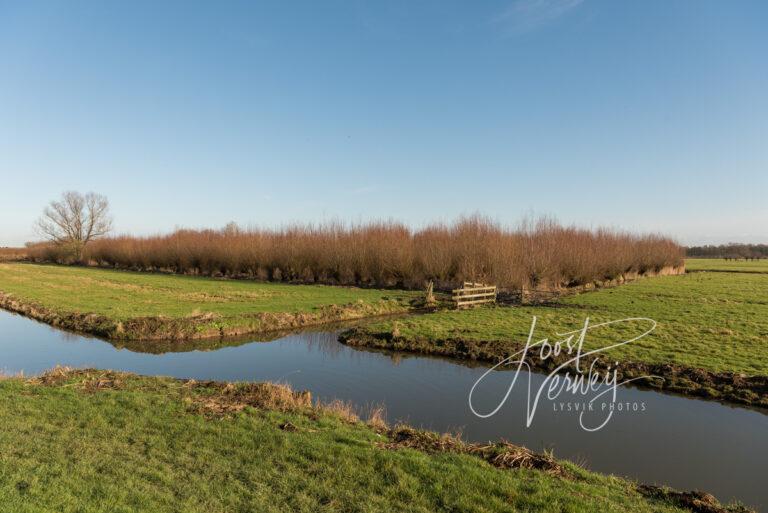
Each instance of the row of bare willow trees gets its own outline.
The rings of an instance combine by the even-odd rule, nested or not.
[[[92,241],[82,257],[91,264],[130,269],[280,281],[388,287],[420,288],[431,279],[440,288],[448,288],[465,280],[491,282],[503,288],[571,286],[612,279],[629,272],[643,273],[681,264],[683,251],[674,241],[658,235],[638,235],[604,229],[590,230],[564,226],[547,219],[525,222],[514,228],[508,228],[480,216],[461,219],[451,225],[435,224],[416,230],[396,222],[376,222],[352,226],[341,223],[329,223],[318,226],[305,225],[278,229],[242,229],[232,224],[222,230],[180,230],[168,235],[146,237],[118,236]],[[30,248],[30,256],[36,260],[59,261],[68,258],[50,244]]]

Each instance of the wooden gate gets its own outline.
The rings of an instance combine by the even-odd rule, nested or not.
[[[452,299],[458,308],[466,307],[486,303],[495,303],[497,290],[496,286],[486,285],[480,283],[464,282],[462,288],[452,290]]]

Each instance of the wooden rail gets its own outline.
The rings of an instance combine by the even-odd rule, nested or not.
[[[496,286],[486,285],[480,283],[464,282],[462,288],[452,290],[452,299],[456,304],[457,308],[467,307],[485,303],[495,303],[497,290]]]

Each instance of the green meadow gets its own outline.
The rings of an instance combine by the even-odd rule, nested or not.
[[[655,330],[645,337],[607,352],[608,357],[618,360],[681,365],[706,369],[717,372],[725,371],[755,375],[768,375],[768,274],[728,273],[697,273],[683,275],[646,278],[613,288],[607,288],[563,298],[558,304],[550,306],[492,307],[447,311],[404,319],[382,321],[364,326],[364,332],[372,334],[397,333],[400,340],[419,340],[422,345],[435,344],[447,339],[524,343],[528,337],[533,317],[537,317],[534,341],[543,338],[558,339],[557,334],[580,329],[588,317],[591,324],[636,317],[650,318],[657,322]],[[584,346],[586,350],[599,348],[641,335],[650,325],[647,321],[635,321],[597,328],[588,332]]]
[[[685,511],[659,499],[646,498],[638,492],[635,484],[622,479],[590,473],[568,462],[560,462],[571,476],[560,477],[532,469],[500,469],[471,454],[431,453],[409,448],[394,450],[383,445],[389,435],[336,410],[294,405],[273,399],[271,406],[247,406],[222,416],[206,414],[206,405],[214,404],[218,395],[237,397],[238,387],[219,389],[163,378],[153,378],[94,371],[69,375],[57,373],[51,381],[8,378],[0,382],[0,511],[17,513],[176,512],[195,513],[266,512],[413,512],[456,511],[485,513],[519,511],[591,513],[595,512],[638,513]]]
[[[689,271],[713,271],[736,272],[768,273],[768,260],[726,260],[722,258],[688,258],[686,261],[686,269]]]
[[[33,301],[51,309],[95,313],[121,320],[148,316],[185,317],[197,312],[209,312],[235,319],[240,315],[256,312],[290,312],[311,311],[321,306],[350,304],[360,301],[371,304],[387,300],[393,300],[405,303],[415,295],[413,293],[317,285],[300,285],[231,280],[163,274],[142,273],[83,267],[7,263],[0,265],[0,291]]]
[[[0,292],[11,295],[14,299],[47,309],[56,317],[65,318],[71,314],[94,314],[114,323],[149,318],[182,322],[186,319],[194,319],[199,325],[195,329],[219,328],[234,332],[256,332],[261,328],[259,314],[268,314],[278,319],[282,316],[292,320],[304,317],[314,324],[379,314],[402,313],[409,309],[411,301],[420,295],[410,292],[315,285],[300,285],[231,280],[152,273],[143,273],[83,267],[29,264],[25,263],[2,263],[0,267]],[[89,322],[78,326],[62,326],[89,331]]]

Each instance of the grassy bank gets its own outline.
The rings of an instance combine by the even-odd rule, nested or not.
[[[726,260],[722,258],[687,258],[685,261],[687,271],[710,271],[760,273],[768,273],[768,260]]]
[[[310,397],[271,385],[231,385],[188,382],[99,371],[54,372],[42,378],[26,381],[15,377],[0,381],[0,420],[5,428],[0,432],[0,511],[27,512],[184,511],[209,513],[239,511],[399,511],[422,512],[446,511],[627,512],[677,512],[690,496],[664,494],[621,479],[589,473],[576,466],[525,452],[512,446],[473,447],[449,438],[406,429],[388,429],[379,422],[368,425],[356,420],[346,408],[309,406]]]
[[[289,328],[407,311],[411,300],[417,297],[417,293],[352,288],[220,280],[205,278],[117,271],[91,268],[15,263],[2,263],[0,267],[0,306],[17,311],[54,325],[116,339],[177,339],[239,334]]]
[[[628,372],[633,368],[641,375],[658,372],[679,382],[667,382],[675,391],[768,406],[768,275],[739,273],[691,273],[686,275],[645,279],[621,286],[564,298],[558,306],[498,307],[459,311],[449,311],[402,320],[375,323],[345,335],[348,343],[491,361],[497,361],[517,351],[527,338],[533,316],[538,318],[535,340],[546,337],[556,341],[556,334],[581,328],[587,316],[594,323],[634,317],[648,317],[658,322],[657,328],[648,336],[605,353],[605,361],[620,361]],[[588,335],[584,346],[586,350],[600,348],[642,334],[648,324],[634,323],[599,328]],[[654,366],[648,373],[646,364]],[[695,372],[690,369],[700,369],[707,372]]]

